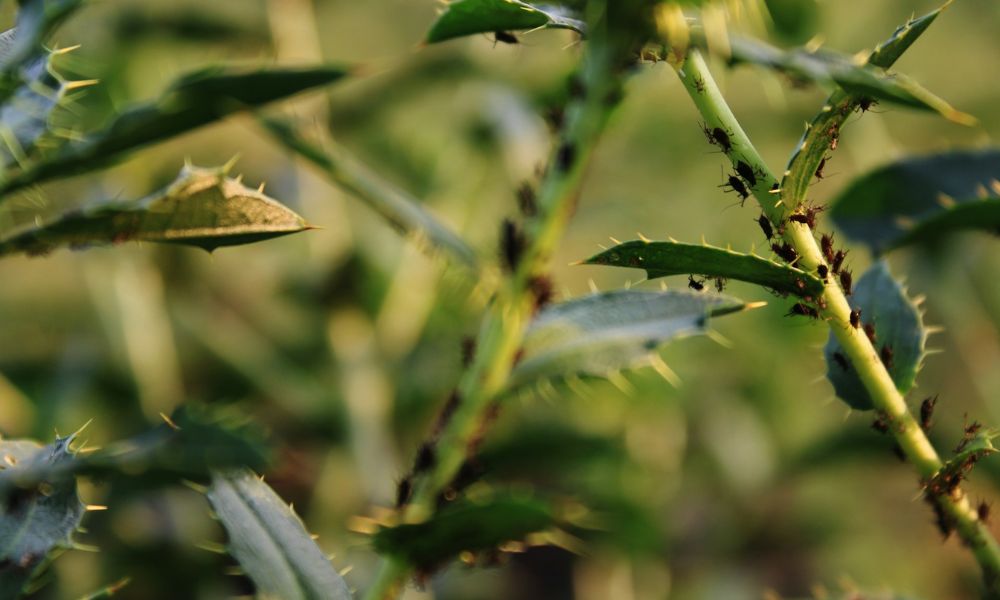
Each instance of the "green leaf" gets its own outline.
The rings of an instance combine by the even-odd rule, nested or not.
[[[269,461],[260,430],[241,418],[186,405],[174,412],[169,421],[145,433],[84,454],[74,454],[60,461],[38,461],[19,465],[18,469],[0,470],[0,505],[21,493],[45,483],[54,485],[73,480],[76,476],[88,476],[118,481],[127,480],[151,486],[184,480],[207,481],[212,470],[241,467],[262,468]]]
[[[603,461],[619,463],[626,460],[626,452],[619,440],[587,433],[559,425],[547,424],[522,427],[518,427],[512,435],[488,441],[475,457],[475,463],[483,473],[492,478],[517,479],[534,476],[546,481],[585,469]]]
[[[0,498],[0,598],[18,598],[25,587],[46,566],[47,558],[57,551],[70,546],[72,534],[79,525],[84,513],[84,507],[77,494],[76,482],[72,479],[60,479],[20,488]],[[45,469],[59,469],[76,459],[69,446],[75,438],[72,434],[44,447],[30,441],[0,441],[0,477],[4,480],[18,479],[21,473]]]
[[[985,430],[980,428],[971,433],[967,428],[964,439],[956,450],[955,456],[945,463],[925,485],[925,490],[932,495],[943,495],[952,493],[980,459],[997,451],[992,442],[1000,433],[995,430]]]
[[[271,488],[251,472],[243,470],[225,474],[215,473],[206,496],[229,536],[228,549],[254,583],[259,597],[287,600],[349,600],[351,596],[347,585],[305,529],[302,522]]]
[[[585,34],[585,24],[574,16],[572,12],[564,8],[544,5],[535,5],[517,0],[451,0],[432,26],[426,37],[427,43],[435,43],[454,38],[476,34],[503,31],[545,28],[559,28],[572,30],[581,34]]]
[[[204,69],[180,78],[156,101],[130,108],[111,122],[105,129],[65,145],[46,159],[28,166],[20,173],[0,185],[0,201],[11,192],[24,187],[102,167],[118,159],[125,153],[192,130],[220,119],[235,112],[256,107],[290,96],[307,89],[332,83],[347,74],[342,68],[324,66],[298,69],[262,69],[245,72],[232,72],[216,67]]]
[[[175,181],[166,188],[138,201],[106,203],[67,213],[48,223],[33,225],[0,239],[0,255],[22,252],[34,255],[46,253],[59,246],[79,247],[128,241],[145,241],[192,245],[211,251],[218,247],[250,243],[303,231],[310,228],[299,215],[261,192],[246,187],[238,180],[225,176],[226,169],[204,169],[186,166]]]
[[[819,19],[819,8],[817,0],[764,0],[773,25],[772,29],[779,37],[788,42],[795,43],[804,43],[815,35]]]
[[[21,0],[19,4],[16,27],[0,35],[0,98],[6,100],[13,89],[28,80],[21,77],[20,70],[49,53],[42,44],[52,31],[82,5],[84,0]]]
[[[364,202],[401,233],[415,236],[432,247],[446,252],[460,264],[474,271],[478,270],[478,262],[475,252],[455,233],[422,207],[417,200],[382,179],[363,165],[352,159],[341,148],[332,148],[326,151],[316,146],[301,136],[287,123],[272,119],[266,119],[261,122],[273,136],[286,147],[320,168],[332,181]]]
[[[851,239],[865,243],[876,254],[908,244],[923,242],[955,231],[977,229],[995,233],[1000,231],[1000,182],[1000,149],[992,148],[984,150],[960,150],[896,161],[857,178],[831,202],[830,214],[835,224]]]
[[[818,277],[793,267],[753,255],[738,253],[727,249],[668,241],[654,242],[636,240],[620,244],[585,260],[584,264],[605,265],[645,269],[648,279],[673,275],[686,274],[728,278],[757,284],[782,293],[817,296],[822,293],[824,284]]]
[[[850,94],[843,90],[836,90],[827,100],[822,110],[813,118],[791,158],[781,185],[782,201],[792,210],[804,202],[808,192],[808,188],[819,166],[839,139],[841,129],[847,119],[859,105],[863,96]],[[889,68],[923,33],[944,9],[946,5],[923,16],[912,19],[898,28],[891,37],[876,48],[869,57],[868,62],[875,67]]]
[[[374,536],[373,541],[376,552],[399,558],[420,569],[438,568],[462,552],[488,550],[506,542],[521,540],[530,534],[545,530],[556,525],[556,519],[548,503],[532,497],[501,495],[479,502],[469,499],[460,499],[439,510],[427,521],[416,524],[406,524],[381,528]]]
[[[905,394],[912,388],[924,357],[927,333],[916,305],[907,297],[902,287],[891,275],[885,262],[881,261],[873,265],[856,284],[851,301],[851,309],[861,309],[861,322],[874,326],[877,352],[888,346],[892,353],[891,365],[886,368],[900,393]],[[853,408],[860,410],[869,410],[873,408],[872,400],[840,344],[832,332],[824,349],[827,366],[827,376],[833,385],[837,396]],[[841,364],[835,353],[845,360],[845,364]]]
[[[632,290],[624,290],[597,294],[549,306],[542,311],[528,328],[524,341],[524,355],[511,374],[512,386],[522,385],[536,379],[571,374],[606,376],[615,371],[654,361],[655,352],[662,344],[677,338],[706,332],[708,318],[740,311],[749,306],[741,301],[727,296],[676,291],[655,292]]]
[[[910,78],[902,74],[886,72],[883,68],[870,64],[860,64],[850,56],[826,49],[813,50],[801,47],[787,50],[778,49],[762,41],[740,36],[731,36],[729,41],[731,53],[728,57],[730,64],[748,63],[766,67],[784,73],[797,81],[812,82],[830,86],[837,85],[849,93],[918,109],[934,111],[951,120],[965,124],[976,122],[972,117],[957,110]],[[702,36],[695,36],[694,41],[704,47],[709,47]]]

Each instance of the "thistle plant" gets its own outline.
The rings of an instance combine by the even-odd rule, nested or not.
[[[1000,154],[995,150],[962,150],[900,160],[858,178],[834,199],[811,198],[811,184],[822,177],[839,147],[851,143],[845,124],[877,106],[907,107],[969,126],[976,121],[892,67],[941,15],[947,5],[905,23],[863,59],[816,46],[781,49],[726,28],[716,3],[588,0],[553,6],[513,0],[453,0],[444,5],[426,36],[427,46],[469,36],[491,36],[493,43],[516,44],[525,31],[562,30],[575,37],[576,64],[550,106],[551,149],[536,178],[513,189],[519,213],[498,223],[497,246],[487,257],[405,190],[356,158],[331,133],[334,127],[268,111],[252,121],[280,148],[303,161],[442,262],[457,265],[457,276],[488,297],[475,335],[452,344],[463,352],[461,369],[409,464],[396,478],[394,504],[367,521],[368,546],[381,564],[356,586],[368,600],[397,599],[411,581],[420,584],[455,560],[484,566],[537,544],[578,550],[602,529],[594,515],[606,514],[623,530],[633,512],[588,490],[566,493],[553,485],[523,489],[504,478],[547,462],[607,460],[617,475],[626,459],[622,445],[556,429],[526,429],[507,439],[494,436],[500,418],[523,407],[515,401],[530,390],[556,390],[556,396],[586,395],[591,381],[605,379],[626,390],[631,385],[624,372],[650,365],[669,386],[679,379],[659,353],[665,345],[691,335],[713,335],[710,320],[764,306],[724,293],[730,279],[756,285],[768,300],[787,307],[787,317],[827,329],[826,376],[838,398],[891,440],[899,456],[915,471],[918,493],[945,539],[954,533],[980,567],[983,597],[1000,599],[1000,546],[988,527],[989,503],[972,501],[964,485],[974,467],[993,453],[996,430],[968,420],[950,456],[931,443],[937,396],[909,399],[927,355],[928,328],[920,308],[881,256],[895,248],[931,243],[955,231],[1000,228]],[[93,130],[75,124],[68,106],[77,91],[100,82],[62,76],[59,60],[69,52],[46,47],[55,28],[85,3],[81,0],[21,0],[16,28],[0,35],[0,209],[6,209],[0,235],[0,258],[137,242],[188,245],[210,251],[315,230],[304,217],[234,173],[235,161],[220,156],[221,168],[171,165],[174,181],[137,199],[102,198],[51,215],[11,208],[11,200],[58,179],[99,171],[150,145],[311,89],[366,76],[369,70],[321,64],[296,68],[200,68],[172,83],[156,100],[133,102]],[[205,506],[225,531],[225,541],[200,544],[230,559],[239,580],[260,598],[351,598],[354,591],[296,514],[259,475],[278,462],[260,426],[237,410],[203,406],[192,400],[132,437],[100,447],[87,446],[85,428],[46,445],[29,439],[0,439],[0,598],[26,597],[43,588],[58,554],[88,547],[78,539],[86,512],[118,508],[82,502],[77,480],[99,480],[150,491],[185,486],[205,496]],[[728,244],[646,238],[620,242],[574,264],[639,269],[651,280],[678,276],[676,287],[613,290],[566,298],[552,278],[553,259],[569,228],[591,164],[635,75],[663,62],[656,76],[675,77],[690,99],[706,143],[727,169],[722,186],[753,219],[763,236],[763,253],[736,251]],[[775,72],[797,85],[818,85],[831,91],[779,172],[764,162],[713,77],[713,64],[748,64]],[[866,246],[879,260],[856,277],[847,258],[862,251],[847,240]],[[87,598],[111,597],[128,589],[131,573],[122,573]]]

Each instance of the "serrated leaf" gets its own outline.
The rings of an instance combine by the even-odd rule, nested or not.
[[[62,245],[77,248],[100,244],[140,241],[193,245],[211,251],[218,247],[251,243],[303,231],[310,227],[293,211],[259,191],[248,188],[239,181],[225,176],[225,169],[205,169],[186,166],[175,181],[167,187],[139,201],[107,203],[70,212],[48,223],[30,226],[0,239],[0,255],[22,252],[34,255],[46,253]]]
[[[271,488],[250,471],[242,470],[225,474],[216,473],[207,494],[208,499],[229,536],[228,549],[254,583],[259,597],[287,600],[349,600],[351,596],[347,585],[305,529],[302,522]]]
[[[382,528],[372,537],[375,550],[380,553],[397,557],[418,568],[435,569],[464,551],[490,550],[505,542],[522,540],[527,535],[545,530],[557,524],[551,507],[544,501],[531,497],[504,495],[478,502],[467,499],[458,500],[437,511],[429,520],[416,524],[406,524]]]
[[[727,57],[730,64],[754,64],[775,70],[785,74],[797,81],[839,86],[846,92],[912,108],[934,111],[951,120],[970,125],[976,121],[970,116],[960,112],[907,76],[899,73],[892,73],[872,64],[859,64],[853,57],[827,49],[809,49],[802,47],[785,50],[774,47],[762,41],[742,36],[731,36],[729,40],[730,53]],[[699,45],[711,49],[702,35],[696,35],[692,41]]]
[[[59,108],[68,87],[54,73],[51,63],[52,55],[40,57],[23,69],[21,84],[14,88],[0,107],[0,168],[6,169],[18,164],[23,164],[33,156],[37,147],[42,144],[46,137],[53,135],[53,113]]]
[[[523,357],[511,374],[511,386],[519,386],[536,379],[575,374],[601,376],[650,361],[660,346],[674,339],[706,332],[708,319],[743,310],[748,305],[729,296],[672,291],[655,292],[634,290],[624,290],[596,294],[549,306],[540,313],[527,329],[523,345]]]
[[[72,478],[46,481],[5,494],[0,500],[0,598],[18,598],[21,591],[44,566],[46,557],[56,550],[70,545],[72,534],[79,525],[84,513],[84,507],[77,494],[76,482]],[[0,476],[5,480],[17,479],[20,473],[42,469],[58,469],[75,459],[70,447],[74,436],[68,436],[43,447],[31,441],[0,441]]]
[[[932,495],[950,494],[961,482],[980,459],[997,451],[991,440],[999,435],[997,431],[980,429],[972,433],[967,431],[966,435],[953,457],[944,464],[925,485],[925,489]]]
[[[826,157],[835,140],[839,140],[840,131],[849,116],[853,113],[862,97],[850,94],[843,90],[837,90],[827,99],[823,109],[813,118],[791,158],[781,185],[783,203],[792,209],[804,202],[817,168]],[[920,17],[912,19],[898,28],[890,38],[878,46],[867,59],[870,65],[888,69],[918,39],[944,9],[942,7]]]
[[[824,285],[819,278],[796,268],[760,257],[705,245],[686,244],[667,241],[649,242],[637,240],[622,243],[585,260],[583,264],[605,265],[638,268],[646,271],[648,279],[681,274],[721,277],[753,283],[784,293],[817,296],[822,293]]]
[[[351,158],[341,148],[332,148],[328,151],[319,148],[302,137],[287,123],[272,119],[264,119],[261,124],[283,145],[323,170],[332,181],[364,202],[400,232],[416,236],[429,243],[432,247],[446,252],[461,264],[472,270],[478,270],[478,261],[475,253],[465,241],[423,208],[418,201],[380,178],[366,167]]]
[[[426,42],[435,43],[454,38],[481,33],[544,28],[556,28],[569,29],[584,35],[586,25],[572,14],[570,10],[556,6],[533,4],[516,0],[451,0],[427,33]]]
[[[0,42],[0,98],[6,99],[12,90],[26,81],[19,75],[22,68],[48,53],[43,44],[48,35],[62,22],[83,5],[83,0],[23,0],[19,3],[16,27],[3,33]]]
[[[28,464],[19,463],[19,469],[0,470],[0,506],[22,490],[31,489],[45,482],[52,484],[69,481],[78,476],[89,476],[112,480],[130,480],[149,486],[186,480],[207,481],[211,470],[242,467],[261,468],[268,462],[268,453],[264,445],[262,432],[246,420],[192,406],[185,406],[175,411],[168,421],[147,432],[91,452],[73,454],[70,460],[32,462]]]
[[[954,231],[977,229],[996,233],[1000,228],[1000,182],[1000,149],[993,148],[984,150],[960,150],[896,161],[857,178],[831,202],[830,214],[835,224],[851,239],[865,243],[875,254],[905,245],[930,240]]]
[[[0,185],[0,198],[24,187],[102,167],[118,159],[125,153],[192,130],[220,119],[235,112],[260,106],[318,86],[329,84],[343,77],[347,73],[340,67],[323,67],[296,69],[262,69],[244,72],[235,72],[215,67],[200,70],[182,77],[173,84],[158,100],[128,109],[101,131],[85,136],[82,140],[68,143],[46,159],[26,167],[23,171]]]
[[[927,333],[916,305],[907,297],[902,287],[891,275],[885,262],[881,261],[874,264],[859,280],[850,299],[852,309],[861,309],[861,322],[874,325],[876,338],[876,351],[881,351],[883,346],[888,346],[892,353],[892,364],[887,369],[899,392],[905,394],[912,388],[924,357]],[[833,386],[838,397],[857,410],[869,410],[873,408],[872,399],[840,344],[831,332],[824,350],[827,366],[827,376]],[[848,361],[845,368],[835,356],[835,352]]]

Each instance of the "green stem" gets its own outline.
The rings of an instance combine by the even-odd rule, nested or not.
[[[579,187],[596,144],[620,95],[621,79],[619,72],[621,47],[603,41],[601,36],[594,36],[589,43],[578,76],[583,88],[583,93],[568,104],[562,134],[538,193],[538,217],[527,224],[527,245],[512,276],[494,298],[481,326],[473,361],[460,380],[457,391],[460,401],[436,442],[434,466],[414,484],[413,496],[401,515],[403,522],[420,522],[432,514],[439,496],[452,482],[468,455],[470,443],[478,437],[486,417],[504,390],[527,326],[538,308],[534,290],[537,278],[541,278],[575,208]],[[397,558],[390,557],[382,566],[366,596],[367,600],[383,600],[396,597],[411,567]]]
[[[835,282],[826,285],[819,308],[820,316],[829,326],[857,371],[877,410],[884,412],[893,424],[892,433],[905,455],[915,466],[922,481],[927,481],[942,468],[943,463],[909,408],[864,332],[851,326],[849,320],[851,308],[841,288]],[[765,215],[775,224],[784,223],[794,207],[785,206],[772,188],[778,182],[749,140],[718,89],[701,54],[693,49],[682,64],[676,66],[677,72],[708,128],[722,128],[733,145],[728,157],[735,165],[742,160],[761,174],[752,191]],[[988,598],[1000,598],[1000,546],[980,520],[961,488],[952,493],[934,499],[953,522],[959,536],[972,551],[982,570]],[[825,261],[809,225],[787,221],[783,235],[784,240],[795,249],[799,257],[799,268],[812,272]]]

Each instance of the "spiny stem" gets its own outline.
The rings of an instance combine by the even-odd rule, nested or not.
[[[872,344],[862,330],[853,328],[849,323],[851,309],[843,291],[836,282],[829,282],[821,296],[826,306],[819,305],[819,314],[829,326],[857,371],[877,410],[884,412],[893,424],[892,433],[906,457],[914,464],[922,481],[927,481],[943,467],[942,461],[910,410]],[[719,127],[727,133],[733,148],[727,155],[735,167],[738,161],[743,161],[762,174],[752,191],[765,215],[775,224],[784,223],[794,207],[785,206],[780,200],[780,190],[772,190],[778,181],[755,149],[733,114],[715,83],[701,54],[693,49],[675,69],[709,129]],[[972,551],[982,570],[988,598],[1000,598],[1000,546],[978,517],[961,488],[951,494],[932,498],[953,522],[960,538]],[[788,220],[782,235],[784,240],[795,249],[799,258],[799,267],[809,272],[826,263],[809,225]]]
[[[457,391],[459,402],[436,442],[434,464],[426,474],[415,482],[413,495],[401,514],[403,522],[420,522],[434,513],[437,498],[451,483],[467,458],[470,444],[478,435],[484,421],[506,386],[526,329],[537,307],[533,288],[537,277],[543,277],[547,264],[574,210],[584,172],[600,135],[620,97],[622,48],[594,34],[589,42],[577,77],[582,89],[567,107],[563,130],[538,193],[538,216],[527,224],[527,244],[511,277],[494,298],[481,326],[472,363],[460,379]],[[391,556],[382,566],[366,596],[367,600],[386,600],[398,594],[411,567],[399,559]]]

